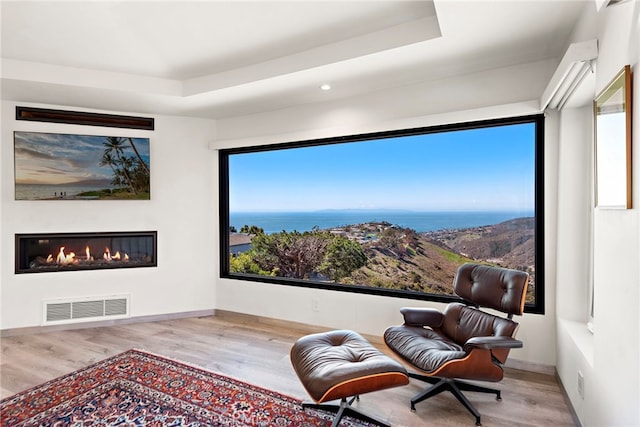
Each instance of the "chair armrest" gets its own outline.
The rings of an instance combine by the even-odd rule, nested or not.
[[[496,336],[486,336],[484,337],[473,337],[468,340],[467,341],[464,346],[464,350],[469,353],[473,348],[492,349],[496,349],[500,348],[504,349],[519,348],[523,348],[523,342],[512,337]]]
[[[443,313],[436,309],[430,308],[425,308],[405,307],[400,310],[404,318],[405,325],[418,326],[427,326],[437,328],[441,327],[444,319]]]

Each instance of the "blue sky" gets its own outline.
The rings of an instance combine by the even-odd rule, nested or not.
[[[474,210],[480,211],[493,210],[534,211],[535,177],[534,154],[535,146],[535,123],[521,124],[361,142],[231,155],[229,159],[230,212],[291,211],[310,211],[326,209],[402,209],[419,211]]]
[[[79,182],[96,181],[110,182],[113,176],[113,172],[109,166],[98,166],[105,148],[103,144],[106,140],[106,136],[57,134],[51,133],[15,132],[14,144],[15,168],[15,179],[17,184],[71,184]],[[149,166],[149,138],[132,138],[137,149],[145,163]],[[132,149],[128,148],[125,152],[125,156],[136,156]]]

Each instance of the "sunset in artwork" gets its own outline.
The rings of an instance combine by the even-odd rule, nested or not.
[[[77,199],[150,199],[150,169],[149,138],[143,138],[23,132],[14,132],[15,162],[15,200],[26,200],[60,199],[64,200]]]

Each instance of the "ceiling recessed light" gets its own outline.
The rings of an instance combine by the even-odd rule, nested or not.
[[[326,91],[330,90],[331,89],[331,85],[327,84],[322,84],[320,87],[321,90]]]

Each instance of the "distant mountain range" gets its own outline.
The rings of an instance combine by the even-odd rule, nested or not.
[[[84,179],[86,180],[81,180],[55,184],[49,183],[36,182],[28,181],[24,181],[16,182],[16,184],[21,185],[36,185],[59,186],[72,186],[76,187],[80,186],[103,187],[108,188],[112,187],[111,180],[109,179]]]
[[[360,213],[373,212],[377,213],[382,212],[396,213],[411,212],[415,212],[408,209],[397,209],[387,208],[389,209],[381,208],[382,209],[374,208],[348,208],[344,209],[326,209],[316,210],[312,212],[325,213],[333,213],[337,212],[342,213]]]

